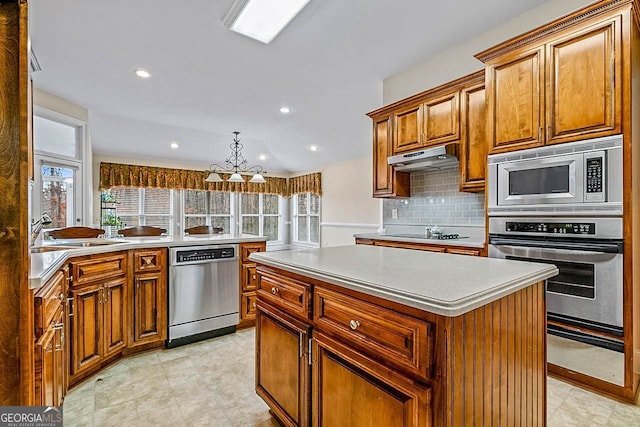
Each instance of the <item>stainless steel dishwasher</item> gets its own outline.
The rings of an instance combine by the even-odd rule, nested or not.
[[[173,347],[228,333],[234,332],[239,320],[239,282],[238,245],[229,244],[170,248],[169,288],[168,293],[168,336],[167,347]]]

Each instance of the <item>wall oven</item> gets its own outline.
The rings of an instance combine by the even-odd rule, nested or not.
[[[546,294],[548,333],[608,349],[622,352],[623,322],[623,247],[621,218],[565,218],[543,217],[533,218],[511,217],[491,217],[489,221],[489,257],[556,264],[559,274],[547,280]]]
[[[577,215],[618,215],[622,215],[622,135],[614,136],[488,156],[488,215],[554,215],[558,214]]]

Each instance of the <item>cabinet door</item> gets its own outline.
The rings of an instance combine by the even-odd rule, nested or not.
[[[55,392],[54,390],[55,405],[61,405],[64,399],[66,392],[66,366],[67,360],[65,344],[65,323],[64,325],[65,315],[64,311],[61,305],[54,319],[53,327],[54,331],[54,364]]]
[[[423,146],[429,146],[438,145],[447,142],[459,140],[459,93],[455,92],[444,96],[427,101],[422,105],[424,129],[424,135]]]
[[[242,292],[256,291],[258,283],[258,278],[256,270],[256,266],[254,263],[242,265],[241,271],[242,275]]]
[[[134,340],[136,344],[143,342],[155,341],[165,339],[166,331],[166,322],[163,314],[166,309],[164,277],[163,273],[149,273],[145,274],[137,274],[134,278],[133,317],[134,329]]]
[[[310,367],[308,361],[308,342],[311,326],[301,322],[270,306],[259,300],[256,315],[256,393],[262,397],[282,424],[286,426],[308,426],[310,415],[310,398],[309,391]]]
[[[55,330],[52,328],[47,328],[36,343],[34,349],[34,353],[35,373],[34,377],[35,391],[35,405],[48,406],[55,406],[56,387],[56,383],[55,379],[56,375],[55,346]]]
[[[256,309],[256,293],[254,292],[242,293],[241,306],[241,320],[251,320],[255,319]]]
[[[345,425],[356,426],[384,426],[391,427],[432,426],[431,393],[430,389],[348,348],[324,335],[314,332],[313,349],[313,425],[317,427]]]
[[[71,290],[72,299],[71,346],[71,355],[72,359],[71,366],[72,374],[75,375],[91,368],[99,364],[102,360],[102,298],[103,292],[101,283]]]
[[[486,133],[485,94],[484,83],[461,90],[461,112],[462,122],[461,126],[460,187],[460,191],[484,191],[485,185],[485,176],[487,157],[487,142]]]
[[[494,62],[487,64],[486,86],[488,103],[487,115],[489,119],[487,131],[491,152],[501,152],[533,147],[544,144],[543,136],[544,80],[544,66],[543,47],[523,52],[519,51],[502,56]]]
[[[104,283],[103,288],[104,333],[104,357],[106,358],[122,350],[126,345],[126,332],[125,289],[125,278],[120,278]]]
[[[622,18],[618,17],[568,35],[547,45],[548,83],[546,115],[547,131],[547,144],[559,143],[620,133],[621,108],[622,104],[621,61],[616,59],[622,57],[620,32]]]
[[[420,105],[402,109],[395,112],[393,116],[394,120],[393,127],[394,131],[393,146],[393,154],[419,149],[422,145],[422,132],[423,128],[422,121],[422,110]]]
[[[410,184],[409,173],[405,172],[395,172],[393,168],[387,163],[387,159],[392,153],[391,121],[388,117],[373,120],[373,197],[410,197]]]

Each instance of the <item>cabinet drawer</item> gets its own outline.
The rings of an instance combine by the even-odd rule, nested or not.
[[[310,310],[309,303],[309,285],[303,283],[295,280],[268,272],[258,268],[259,278],[259,282],[257,294],[262,299],[282,308],[289,313],[298,315],[304,318],[308,319]]]
[[[383,307],[325,289],[317,287],[314,292],[314,317],[318,330],[328,333],[358,348],[370,356],[410,373],[416,374],[424,378],[429,378],[431,374],[433,339],[433,324]]]
[[[245,292],[255,291],[257,289],[258,279],[256,268],[256,264],[248,264],[246,265],[242,265],[242,291]]]
[[[34,304],[35,308],[34,312],[35,332],[36,339],[42,335],[52,320],[64,298],[63,290],[65,277],[62,271],[58,271],[43,287],[38,290],[34,296]]]
[[[241,244],[240,248],[241,254],[241,263],[251,263],[252,261],[248,259],[250,255],[255,252],[261,252],[265,251],[266,247],[266,242],[255,242],[253,243],[245,243]]]
[[[427,251],[444,253],[446,251],[446,247],[430,246],[418,243],[392,241],[376,240],[374,243],[375,246],[379,246],[399,248],[412,249]]]
[[[147,249],[143,250],[136,250],[134,253],[134,270],[137,274],[139,272],[154,271],[158,271],[162,269],[163,265],[164,253],[165,249]]]
[[[86,260],[72,261],[71,265],[73,278],[73,285],[77,286],[97,281],[103,281],[103,280],[125,274],[126,270],[126,256],[123,252],[115,255],[103,256],[92,258]]]
[[[256,311],[256,292],[248,292],[242,294],[241,305],[241,320],[255,319]]]
[[[481,252],[481,249],[463,248],[447,248],[446,252],[452,254],[457,254],[473,256],[479,256]]]

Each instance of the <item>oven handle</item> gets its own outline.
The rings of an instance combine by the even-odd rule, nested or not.
[[[606,253],[623,253],[623,242],[589,243],[563,242],[554,241],[552,242],[546,241],[533,240],[525,239],[514,239],[499,237],[494,237],[490,236],[489,240],[489,244],[496,245],[519,246],[536,248],[557,249]]]

